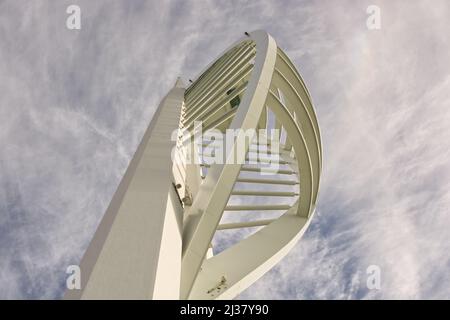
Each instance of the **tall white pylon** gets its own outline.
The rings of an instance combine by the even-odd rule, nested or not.
[[[160,104],[81,262],[81,290],[66,290],[65,299],[232,299],[253,283],[286,255],[305,231],[315,210],[322,164],[322,150],[319,128],[309,92],[296,68],[270,35],[262,30],[249,33],[229,48],[185,89],[180,79]],[[212,245],[214,236],[225,230],[252,230],[257,231],[214,256]],[[251,136],[243,145],[234,135],[230,143],[227,132],[250,132],[259,129],[276,129],[281,135],[266,133],[263,139]],[[212,147],[222,149],[225,161],[207,163],[204,150]],[[185,136],[199,131],[216,133],[214,145],[203,136],[193,141]],[[236,212],[244,214],[236,221],[223,221]],[[244,152],[244,163],[236,162],[236,154]],[[272,213],[271,219],[258,217],[266,212]],[[260,152],[255,162],[251,155],[255,152]]]

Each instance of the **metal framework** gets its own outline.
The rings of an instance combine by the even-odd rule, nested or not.
[[[248,34],[229,48],[190,84],[186,90],[179,81],[159,107],[160,114],[155,117],[122,182],[81,264],[82,272],[87,275],[83,282],[84,288],[78,293],[68,292],[65,298],[142,298],[231,299],[253,283],[285,256],[305,231],[315,210],[322,167],[322,151],[319,127],[309,92],[296,68],[270,35],[263,31],[256,31]],[[203,132],[214,129],[224,133],[228,130],[277,129],[283,133],[279,136],[266,136],[266,141],[252,140],[242,146],[236,142],[225,145],[225,163],[188,163],[186,149],[201,157],[205,149],[215,146],[208,141],[193,144],[187,143],[186,134],[192,134],[199,129],[198,121]],[[158,156],[163,162],[168,160],[167,146],[175,147],[175,160],[170,173],[153,178],[146,173],[153,155],[150,140],[156,136],[161,137],[160,147],[152,149],[164,152]],[[256,232],[216,255],[212,254],[212,238],[222,230],[260,228]],[[168,142],[166,133],[162,136],[154,132],[159,124],[176,127],[177,121],[179,130],[175,142]],[[148,224],[144,218],[148,211],[135,215],[129,211],[138,211],[144,201],[148,210],[149,206],[159,205]],[[150,225],[157,231],[148,245],[141,244],[145,226]],[[224,223],[222,218],[235,212],[247,212],[245,220]],[[164,196],[145,200],[144,192],[156,192],[146,185],[153,185]],[[254,218],[253,212],[279,212],[276,218]],[[238,148],[244,147],[245,163],[233,161]],[[266,156],[251,162],[251,152],[266,150]],[[142,174],[149,176],[150,181],[133,184]],[[119,221],[121,215],[140,222]],[[130,254],[127,250],[135,250],[136,246],[144,248],[137,253]],[[281,146],[275,152],[268,149],[272,144]],[[277,168],[268,168],[266,164],[273,164],[275,154]],[[241,202],[236,205],[230,200],[237,196]],[[250,204],[247,199],[260,199],[257,204]],[[142,250],[154,250],[154,255],[145,254]],[[167,108],[171,108],[170,116],[163,116]],[[122,204],[132,200],[128,208]],[[152,273],[151,277],[144,276],[144,272]],[[143,254],[148,258],[144,259],[138,254]],[[115,278],[112,284],[107,281]]]

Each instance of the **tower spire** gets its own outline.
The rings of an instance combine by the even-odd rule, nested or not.
[[[248,287],[283,258],[300,238],[310,223],[315,210],[322,167],[322,148],[319,128],[309,92],[294,65],[269,34],[263,31],[255,31],[248,34],[224,53],[196,79],[196,84],[187,91],[180,77],[158,107],[138,148],[81,262],[81,290],[68,290],[65,299],[116,299],[121,298],[152,299],[232,299]],[[260,228],[253,234],[236,242],[234,238],[226,242],[226,235],[216,238],[225,245],[230,242],[235,244],[211,256],[211,244],[216,234],[224,230]],[[192,141],[191,137],[196,138],[197,120],[206,131],[214,129],[219,138],[213,145],[206,135]],[[239,142],[239,136],[247,139],[247,132],[255,132],[258,128],[258,138]],[[226,157],[214,157],[212,164],[206,146]],[[229,212],[244,212],[243,219],[235,220]],[[279,215],[261,218],[267,211],[277,211]],[[234,130],[231,141],[224,132]],[[268,116],[276,117],[273,126]],[[277,133],[285,131],[285,140]],[[222,223],[222,217],[227,215],[227,223]],[[234,150],[241,155],[235,158]],[[257,151],[258,157],[250,156]],[[239,206],[234,200],[239,197]]]

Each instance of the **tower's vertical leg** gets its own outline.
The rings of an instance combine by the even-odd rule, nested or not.
[[[82,289],[66,291],[65,299],[150,299],[179,298],[181,257],[182,207],[173,185],[171,152],[176,142],[171,140],[172,131],[178,127],[181,108],[184,98],[184,89],[178,80],[176,85],[161,102],[111,202],[80,264]]]

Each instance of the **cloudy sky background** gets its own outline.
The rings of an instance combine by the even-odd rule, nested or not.
[[[63,292],[66,266],[79,262],[159,101],[172,86],[177,76],[192,78],[208,63],[246,31],[266,29],[294,62],[304,77],[314,100],[321,128],[324,148],[324,167],[318,211],[310,228],[294,250],[275,268],[242,294],[240,298],[311,299],[450,298],[450,110],[450,3],[446,0],[354,1],[350,0],[306,1],[118,1],[64,1],[0,0],[0,298],[59,298]],[[82,9],[82,28],[79,32],[66,29],[66,7],[77,3]],[[371,31],[366,28],[366,9],[371,3],[381,7],[381,31]],[[381,267],[381,290],[367,290],[366,270],[371,264]]]

